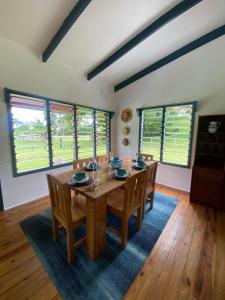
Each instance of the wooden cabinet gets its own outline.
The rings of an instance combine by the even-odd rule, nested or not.
[[[193,202],[220,210],[225,210],[225,115],[212,115],[208,116],[199,116],[198,131],[196,145],[195,159],[192,174],[192,178],[190,198],[191,202]],[[219,122],[220,125],[216,133],[208,133],[208,126],[211,121]]]

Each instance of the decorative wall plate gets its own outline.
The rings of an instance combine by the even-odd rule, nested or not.
[[[123,110],[121,114],[121,120],[124,122],[129,122],[132,118],[132,110],[128,108],[127,108]]]
[[[128,138],[123,138],[122,143],[125,147],[126,146],[130,143],[129,142]]]
[[[124,135],[128,135],[130,131],[130,128],[128,126],[124,126],[123,129],[123,133]]]

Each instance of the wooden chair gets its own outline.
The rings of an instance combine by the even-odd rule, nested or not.
[[[141,153],[142,152],[138,153],[137,152],[137,156],[143,156],[144,157],[146,161],[152,161],[153,159],[153,155],[149,154]]]
[[[150,208],[148,209],[153,209],[154,199],[155,184],[157,169],[158,163],[156,160],[154,163],[149,166],[147,166],[146,186],[145,193],[145,198],[143,210],[143,216],[144,218],[145,206],[145,205],[147,201],[150,205]]]
[[[109,161],[109,154],[105,154],[107,155],[100,155],[96,156],[96,161],[102,163],[103,162],[104,163]]]
[[[73,160],[73,169],[80,169],[82,168],[90,162],[94,160],[93,159],[91,156],[90,158],[75,160]]]
[[[119,234],[121,238],[121,244],[123,248],[127,245],[128,227],[128,219],[137,211],[137,217],[135,217],[137,222],[137,228],[141,228],[142,216],[142,212],[145,193],[146,175],[146,170],[144,170],[132,176],[127,178],[124,190],[118,189],[111,193],[108,198],[107,207],[108,212],[110,212],[118,216],[122,221],[122,228]],[[113,228],[112,227],[109,223],[109,227]],[[118,233],[115,229],[112,230]]]
[[[80,225],[86,222],[86,202],[85,198],[79,195],[75,196],[76,200],[72,202],[70,190],[69,185],[60,183],[58,179],[54,175],[47,174],[47,178],[48,184],[51,203],[52,216],[53,236],[54,241],[58,241],[59,235],[58,230],[62,227],[66,230],[67,236],[67,252],[68,260],[71,264],[74,260],[74,250],[84,243],[86,241],[86,237],[81,238],[80,240],[74,243],[73,237],[73,233],[76,228]]]

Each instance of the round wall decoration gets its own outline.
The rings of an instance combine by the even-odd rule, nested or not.
[[[129,142],[128,138],[123,138],[122,143],[125,147],[126,146],[130,143]]]
[[[124,122],[129,122],[132,118],[132,110],[128,108],[127,108],[123,110],[121,114],[121,120]]]
[[[123,133],[124,135],[128,135],[130,131],[130,128],[128,126],[124,126],[123,129]]]

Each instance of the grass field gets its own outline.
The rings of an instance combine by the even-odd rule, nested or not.
[[[164,148],[163,155],[163,162],[165,162],[182,165],[187,165],[188,159],[189,139],[169,138],[165,138]],[[142,152],[152,154],[155,160],[160,160],[160,137],[156,137],[148,138],[144,137],[146,138],[143,138],[142,148]]]
[[[48,146],[45,140],[35,139],[32,140],[28,139],[15,139],[16,152],[17,168],[18,173],[36,169],[44,168],[49,166]],[[53,162],[55,165],[72,162],[74,155],[74,150],[73,137],[68,136],[61,139],[57,136],[54,136],[52,140],[53,158]],[[93,141],[87,136],[79,137],[79,159],[93,156]],[[105,143],[103,140],[101,145],[100,143],[97,148],[97,155],[101,155],[106,153],[106,148]]]
[[[18,173],[36,169],[44,168],[49,166],[48,147],[46,140],[34,139],[30,140],[26,139],[23,140],[15,139],[16,152],[17,168]],[[188,152],[187,152],[189,140],[177,139],[168,138],[165,142],[164,148],[163,161],[176,164],[186,165],[188,160]],[[62,138],[55,136],[52,138],[53,160],[54,165],[72,162],[74,155],[74,151],[73,136],[65,136]],[[160,160],[159,154],[160,152],[160,137],[155,137],[148,138],[148,137],[143,138],[142,148],[142,152],[145,153],[153,154],[155,160]],[[79,159],[90,157],[93,157],[93,140],[88,136],[81,136],[78,141],[79,145]],[[97,155],[101,155],[107,153],[104,139],[97,147]]]

